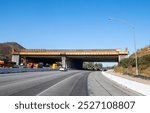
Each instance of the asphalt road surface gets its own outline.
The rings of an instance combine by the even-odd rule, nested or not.
[[[88,71],[78,70],[69,70],[65,72],[58,71],[38,72],[15,73],[9,74],[1,74],[0,77],[0,96],[122,96],[135,95],[133,96],[139,95],[137,92],[133,91],[122,86],[104,77],[101,72]]]

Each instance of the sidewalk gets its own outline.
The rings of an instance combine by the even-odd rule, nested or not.
[[[112,71],[108,71],[106,72],[102,72],[103,75],[109,79],[110,79],[116,82],[121,85],[133,90],[138,92],[146,96],[150,96],[150,80],[146,80],[139,78],[134,77],[126,75],[124,75],[116,74],[116,73]]]
[[[144,84],[150,85],[150,80],[146,80],[141,78],[138,78],[127,75],[122,74],[114,72],[113,70],[109,70],[108,72],[107,70],[107,73],[112,74],[116,76],[117,76],[130,80],[138,82]]]

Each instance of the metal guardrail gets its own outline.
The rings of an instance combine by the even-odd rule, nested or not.
[[[29,68],[0,68],[0,74],[11,73],[15,73],[28,72],[36,72],[47,71],[51,71],[54,69],[48,68],[41,68],[35,69],[31,68],[33,69]]]

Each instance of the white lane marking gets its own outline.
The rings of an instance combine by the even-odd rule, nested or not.
[[[76,75],[80,74],[84,72],[79,72],[81,73],[73,74],[73,76],[71,76],[65,79],[60,81],[48,88],[36,95],[36,96],[40,96],[44,93],[45,93],[51,88],[56,86],[61,83],[65,80],[68,80],[74,76],[78,76]]]

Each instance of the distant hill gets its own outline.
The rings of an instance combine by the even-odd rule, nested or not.
[[[0,43],[0,60],[6,59],[11,60],[11,53],[14,48],[16,51],[17,51],[21,49],[26,49],[24,47],[19,44],[15,42],[8,42],[4,43]]]
[[[137,52],[137,56],[140,57],[147,55],[150,55],[150,45],[147,46],[138,50]],[[131,57],[134,57],[134,54],[132,54]]]

